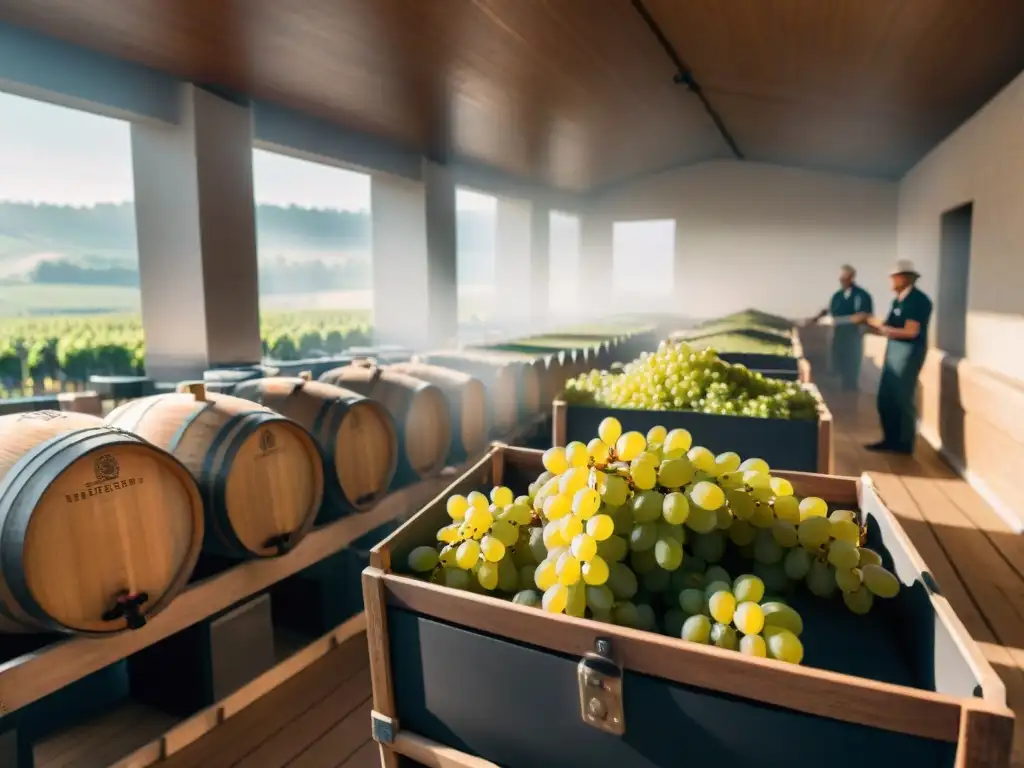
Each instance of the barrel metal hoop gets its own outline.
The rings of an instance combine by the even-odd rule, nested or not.
[[[310,431],[319,448],[325,481],[325,499],[330,498],[348,506],[348,502],[341,487],[336,465],[336,441],[330,437],[338,434],[343,420],[350,408],[350,403],[345,399],[338,397],[331,397],[323,400],[318,408]],[[322,433],[324,437],[322,443],[319,437]]]
[[[227,548],[232,556],[247,556],[252,555],[235,534],[226,510],[226,484],[221,482],[221,477],[214,472],[216,457],[221,448],[229,439],[234,437],[234,428],[255,414],[266,413],[262,411],[245,411],[229,418],[216,433],[207,450],[198,478],[206,512],[206,519],[216,534],[220,544]],[[197,410],[178,432],[183,435],[185,429],[201,411]],[[228,467],[230,460],[226,454],[223,464],[224,469]],[[232,453],[229,446],[229,454],[232,458],[237,452],[237,448]]]
[[[195,409],[182,423],[176,431],[169,442],[166,450],[173,454],[178,448],[183,439],[188,428],[209,408],[213,407],[213,401],[202,401],[199,408]]]
[[[131,434],[137,429],[148,412],[162,400],[159,396],[153,396],[140,400],[135,400],[128,412],[133,413],[134,419],[127,424],[117,427]]]
[[[0,566],[6,585],[23,611],[42,626],[56,632],[66,633],[72,630],[44,612],[28,586],[24,565],[22,544],[31,518],[31,514],[51,483],[70,466],[70,462],[46,483],[35,487],[30,483],[34,478],[33,470],[42,465],[61,450],[94,442],[76,455],[76,459],[111,444],[123,444],[126,437],[137,443],[145,443],[139,436],[104,427],[93,427],[57,435],[36,446],[17,461],[8,474],[0,490],[0,497],[10,494],[9,503],[0,505]],[[7,616],[17,623],[23,623],[17,617]],[[21,499],[27,493],[28,499]],[[9,614],[5,607],[2,612]]]

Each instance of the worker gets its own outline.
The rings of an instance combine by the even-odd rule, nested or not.
[[[854,321],[859,316],[868,317],[873,314],[873,300],[868,292],[856,284],[856,271],[851,265],[842,265],[839,276],[840,288],[832,297],[828,308],[823,310],[812,320],[817,323],[827,316],[833,328],[831,355],[833,369],[839,377],[842,391],[856,391],[858,387],[861,363],[863,356],[863,345],[862,326]]]
[[[873,332],[886,338],[887,342],[877,400],[877,405],[883,436],[881,441],[866,446],[869,450],[899,453],[909,455],[913,453],[917,424],[916,405],[915,401],[917,381],[926,356],[929,324],[933,307],[932,302],[916,285],[920,276],[910,260],[899,260],[890,275],[895,296],[890,310],[884,322],[872,317],[858,316],[857,321],[862,322]]]

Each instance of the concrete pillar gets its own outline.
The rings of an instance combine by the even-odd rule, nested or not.
[[[521,333],[527,330],[532,315],[531,276],[531,227],[532,213],[530,203],[521,199],[498,198],[496,209],[494,293],[494,315],[500,327],[507,333]]]
[[[580,215],[580,246],[578,307],[582,316],[587,317],[607,314],[612,310],[614,297],[613,280],[613,221],[610,215],[599,211],[587,210]]]
[[[450,346],[457,335],[457,301],[455,188],[449,168],[424,161],[422,180],[416,181],[380,174],[374,175],[371,186],[372,235],[373,239],[373,319],[376,341],[380,344],[398,344],[415,349]]]
[[[423,174],[426,203],[426,229],[428,272],[428,297],[429,305],[428,326],[430,346],[449,346],[455,343],[458,333],[457,250],[456,191],[453,171],[446,166],[425,160]]]
[[[538,331],[546,326],[550,312],[550,219],[551,211],[547,205],[535,202],[532,209],[530,237],[530,266],[531,270],[530,283],[531,325]]]
[[[174,125],[137,122],[131,126],[143,323],[146,339],[146,370],[151,379],[164,381],[198,377],[206,368],[251,364],[261,361],[257,255],[252,174],[252,128],[250,108],[191,85],[181,85],[181,120]]]

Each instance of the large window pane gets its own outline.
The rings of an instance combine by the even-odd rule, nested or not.
[[[580,222],[578,217],[553,210],[550,214],[549,251],[549,302],[550,314],[555,317],[575,317],[579,315],[580,279]]]
[[[141,374],[144,352],[139,306],[138,261],[134,211],[130,128],[129,123],[0,92],[0,396],[82,387],[90,374]]]
[[[675,220],[652,220],[647,221],[615,222],[613,230],[613,270],[614,304],[617,311],[652,312],[652,299],[667,299],[673,295],[675,235]]]
[[[285,360],[339,353],[348,347],[369,344],[372,307],[372,266],[370,188],[371,179],[368,175],[256,149],[253,156],[260,290],[261,324],[266,350],[271,358]]]
[[[457,267],[459,314],[460,325],[477,328],[489,322],[494,317],[490,309],[495,293],[496,227],[497,198],[464,188],[456,188]]]

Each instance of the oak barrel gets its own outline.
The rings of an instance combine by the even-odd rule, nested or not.
[[[495,437],[502,438],[519,423],[520,410],[520,372],[523,367],[512,361],[465,352],[455,351],[438,351],[418,355],[415,361],[457,370],[472,375],[483,383],[487,392],[491,426]]]
[[[234,396],[257,402],[285,416],[304,427],[316,440],[324,459],[325,485],[325,504],[318,518],[318,522],[326,522],[348,511],[364,511],[372,507],[387,493],[396,472],[398,457],[398,437],[394,421],[383,405],[350,390],[301,376],[258,379],[236,385]]]
[[[300,425],[258,404],[228,395],[208,393],[202,383],[182,385],[183,391],[144,398],[123,404],[108,415],[107,423],[132,432],[175,455],[197,479],[205,501],[207,529],[203,550],[230,558],[271,557],[288,551],[309,531],[320,508],[324,492],[323,462],[314,440]]]
[[[446,397],[453,425],[453,458],[461,460],[484,450],[488,443],[488,414],[485,388],[480,380],[467,373],[443,367],[411,362],[389,365],[387,370],[407,374],[437,386]]]
[[[520,417],[525,420],[541,411],[547,386],[545,382],[546,368],[544,361],[538,355],[519,352],[512,352],[483,348],[467,348],[464,353],[504,361],[513,366],[517,376]]]
[[[75,412],[44,411],[0,417],[0,633],[43,633],[106,634],[139,627],[163,608],[184,588],[198,560],[204,533],[202,498],[189,472],[174,457],[134,435],[108,426],[99,417]]]
[[[399,434],[399,464],[392,487],[398,487],[420,479],[438,474],[445,467],[452,442],[451,415],[444,395],[438,387],[421,379],[379,367],[367,361],[357,361],[351,365],[329,371],[321,375],[321,381],[348,389],[379,402],[392,415]]]

